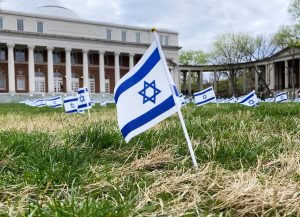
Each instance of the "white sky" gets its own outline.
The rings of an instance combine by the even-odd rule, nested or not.
[[[72,10],[84,19],[138,26],[164,28],[177,31],[179,32],[179,44],[185,50],[193,50],[200,49],[206,51],[210,51],[210,46],[216,35],[227,32],[248,32],[254,34],[271,34],[277,31],[280,25],[288,24],[291,21],[287,12],[287,8],[291,0],[51,0],[2,0],[0,6],[4,9],[23,11],[29,12],[34,10],[36,7],[46,5],[58,5],[66,7]]]

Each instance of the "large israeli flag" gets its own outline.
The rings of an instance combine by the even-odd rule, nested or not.
[[[63,104],[61,96],[57,96],[59,97],[50,98],[45,100],[46,105],[52,108],[58,108],[62,107],[62,103]]]
[[[35,100],[32,105],[32,106],[37,107],[42,107],[46,106],[45,100],[43,99],[37,99],[39,100]]]
[[[216,98],[215,93],[213,89],[213,87],[210,87],[206,89],[199,92],[194,93],[193,95],[195,100],[195,104],[197,104],[199,106],[204,105],[208,103],[216,102]]]
[[[281,103],[282,102],[287,102],[288,101],[288,97],[286,92],[280,92],[276,94],[275,98],[275,102]]]
[[[77,113],[78,111],[78,98],[73,96],[68,96],[70,97],[65,97],[64,100],[64,108],[66,113]]]
[[[253,91],[239,99],[238,102],[239,103],[246,106],[254,107],[258,105],[258,100],[257,96],[255,92],[255,90],[253,90]]]
[[[114,97],[116,104],[118,119],[118,124],[126,142],[135,136],[145,131],[178,111],[177,103],[179,103],[179,99],[177,100],[173,95],[175,91],[172,79],[164,70],[166,69],[166,63],[164,58],[159,50],[158,44],[154,41],[138,63],[124,76],[118,81],[114,90]]]
[[[78,91],[78,110],[84,110],[89,109],[93,106],[91,106],[91,102],[88,90],[86,87],[82,87],[84,88],[79,88]]]

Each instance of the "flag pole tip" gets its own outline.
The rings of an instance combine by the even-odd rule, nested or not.
[[[157,30],[157,28],[153,27],[151,30],[151,32],[156,32]]]

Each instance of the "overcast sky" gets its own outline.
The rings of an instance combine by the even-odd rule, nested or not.
[[[72,10],[84,19],[94,20],[104,22],[110,22],[129,25],[135,25],[150,28],[154,26],[160,28],[164,28],[177,31],[179,32],[179,44],[185,50],[193,50],[200,49],[205,51],[209,51],[211,43],[216,35],[227,32],[248,32],[254,34],[272,34],[282,25],[291,22],[287,12],[287,8],[291,0],[53,0],[49,1],[43,0],[2,0],[1,7],[4,9],[32,12],[36,7],[46,5],[58,5],[66,7]]]

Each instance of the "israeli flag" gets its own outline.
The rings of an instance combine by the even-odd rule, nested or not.
[[[35,107],[45,107],[46,105],[45,100],[43,99],[38,99],[37,101],[36,99],[32,105]]]
[[[274,102],[274,98],[267,98],[263,101],[266,102]]]
[[[62,103],[63,104],[61,96],[57,96],[59,97],[56,97],[45,100],[46,105],[52,108],[58,108],[62,107]]]
[[[199,106],[204,105],[208,103],[216,102],[216,98],[215,93],[213,89],[213,87],[210,87],[206,89],[199,92],[193,94],[195,100],[195,104]]]
[[[178,97],[174,96],[175,86],[170,75],[170,72],[166,71],[167,67],[165,59],[159,44],[154,41],[138,63],[125,75],[118,81],[114,90],[114,97],[116,105],[118,117],[118,124],[122,134],[127,142],[135,136],[147,130],[160,122],[178,111],[178,107],[180,106]]]
[[[232,96],[228,101],[228,103],[236,103],[237,101],[238,100],[234,97],[236,96]]]
[[[288,101],[288,97],[286,92],[280,92],[276,94],[275,98],[275,102],[281,103],[282,102],[287,102]]]
[[[239,101],[238,102],[243,105],[247,106],[254,107],[258,105],[258,100],[257,96],[255,92],[255,90],[253,90],[253,91],[239,99]]]
[[[78,91],[78,110],[83,110],[90,109],[92,107],[91,103],[92,105],[90,98],[88,90],[86,87],[82,87],[84,88],[79,88]]]
[[[295,97],[294,102],[300,102],[300,98],[296,98]]]
[[[70,97],[65,97],[64,100],[64,108],[66,113],[77,113],[78,111],[78,98],[73,96],[68,96]]]

